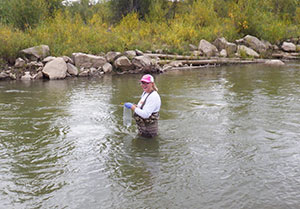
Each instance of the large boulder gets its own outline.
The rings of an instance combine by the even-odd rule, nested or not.
[[[265,53],[268,49],[268,48],[263,41],[261,41],[256,37],[250,35],[246,35],[243,39],[237,40],[238,43],[246,46],[249,47],[259,53]]]
[[[125,56],[122,56],[120,57],[114,61],[114,65],[116,69],[118,69],[122,71],[127,71],[132,69],[133,67],[133,66],[130,60]]]
[[[252,57],[256,57],[255,58],[259,57],[259,54],[257,52],[250,48],[243,45],[238,45],[238,49],[237,52],[241,57],[244,53],[246,56]]]
[[[59,57],[60,58],[55,58],[55,59],[51,61],[46,64],[42,71],[44,75],[50,79],[50,80],[55,79],[63,79],[66,77],[68,68],[67,69],[67,65],[63,58]]]
[[[204,55],[208,57],[215,56],[218,54],[218,50],[214,45],[207,41],[203,39],[202,39],[199,44],[198,49],[199,50],[201,50],[204,54]]]
[[[49,46],[45,45],[39,45],[41,46],[37,46],[21,50],[21,52],[20,52],[24,58],[25,57],[31,61],[34,61],[41,60],[50,55],[50,51]]]
[[[283,51],[288,52],[295,52],[296,50],[296,45],[290,42],[283,42],[282,46],[281,47]]]
[[[81,53],[73,53],[72,56],[76,67],[79,68],[93,68],[91,67],[97,68],[101,67],[106,63],[106,59],[102,56],[98,56],[89,54]]]
[[[235,54],[237,50],[237,45],[235,43],[231,43],[227,41],[224,37],[220,38],[217,38],[213,43],[219,51],[223,50],[224,48],[226,51],[228,56],[231,56]]]
[[[150,67],[152,63],[151,62],[151,58],[148,56],[137,56],[133,58],[132,63],[135,67],[140,68],[146,67]]]

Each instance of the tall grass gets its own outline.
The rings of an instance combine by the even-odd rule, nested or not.
[[[42,21],[34,28],[29,27],[24,30],[18,30],[11,26],[0,23],[0,57],[11,62],[18,56],[18,52],[22,49],[36,45],[44,44],[49,45],[52,56],[70,55],[74,52],[82,52],[94,54],[98,54],[112,50],[117,51],[123,51],[137,48],[143,51],[161,49],[167,52],[178,53],[184,53],[188,51],[188,45],[191,44],[197,45],[201,39],[212,41],[219,37],[225,37],[228,41],[233,41],[248,34],[257,36],[259,38],[275,43],[287,38],[300,36],[300,8],[295,8],[295,14],[293,18],[285,18],[281,15],[273,12],[261,1],[251,0],[234,1],[199,0],[189,4],[181,3],[180,8],[173,18],[167,18],[168,13],[160,5],[158,0],[156,5],[151,5],[150,12],[143,20],[139,19],[139,14],[134,12],[123,17],[120,22],[112,25],[108,19],[104,18],[102,10],[83,18],[80,14],[72,13],[68,12],[68,10],[58,11],[51,16]]]

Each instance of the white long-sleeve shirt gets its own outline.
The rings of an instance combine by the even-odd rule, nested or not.
[[[149,96],[146,101],[145,105],[144,105],[142,110],[141,107],[149,93],[143,92],[143,93],[140,100],[137,105],[137,108],[135,109],[135,113],[145,119],[150,117],[152,113],[159,112],[161,104],[161,100],[159,94],[156,92],[158,91],[153,91]]]

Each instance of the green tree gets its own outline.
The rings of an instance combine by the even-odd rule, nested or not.
[[[62,8],[62,0],[0,0],[0,18],[1,22],[7,24],[12,25],[17,28],[23,30],[34,27],[42,21],[46,19],[49,15],[53,15],[56,10]]]
[[[123,17],[132,12],[135,12],[139,14],[140,18],[146,18],[144,17],[148,14],[150,5],[151,4],[151,0],[111,0],[110,3],[111,12],[113,13],[113,22],[117,22],[123,18],[121,17]]]

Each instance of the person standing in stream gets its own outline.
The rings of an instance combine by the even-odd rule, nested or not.
[[[140,82],[143,92],[140,100],[137,105],[128,102],[124,104],[125,107],[134,111],[134,118],[137,124],[138,128],[139,135],[145,137],[149,138],[157,136],[158,132],[158,126],[159,112],[161,104],[161,100],[159,95],[158,90],[154,82],[154,78],[150,74],[146,74],[141,78]]]

